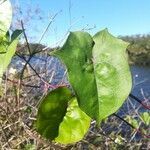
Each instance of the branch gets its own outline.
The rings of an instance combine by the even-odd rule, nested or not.
[[[20,82],[18,81],[9,79],[8,77],[7,80],[5,75],[3,78],[3,80],[6,80],[15,84],[18,84]],[[40,88],[40,86],[32,85],[26,84],[22,82],[20,84],[27,87],[38,88]]]
[[[150,110],[150,106],[145,105],[141,100],[132,94],[130,92],[129,96],[133,99],[137,101],[139,103],[146,109]]]
[[[17,52],[16,54],[17,56],[23,59],[26,63],[26,65],[27,63],[30,67],[35,73],[38,77],[48,88],[52,88],[55,89],[59,87],[69,86],[66,84],[56,85],[52,85],[50,84],[42,78],[39,74],[28,61],[28,59],[27,61],[24,57],[20,56]]]
[[[142,136],[146,138],[150,138],[150,135],[147,135],[143,133],[138,129],[136,128],[131,124],[118,115],[114,113],[113,115],[118,118],[124,122],[132,128],[138,133]]]

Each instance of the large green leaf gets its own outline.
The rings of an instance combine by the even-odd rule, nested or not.
[[[99,108],[99,118],[100,120],[117,111],[121,106],[126,98],[127,98],[131,90],[132,83],[131,78],[131,76],[129,68],[128,61],[126,53],[126,48],[129,44],[112,36],[106,29],[98,33],[93,37],[95,44],[93,50],[93,58],[94,70],[96,81],[98,95],[99,103],[98,102]]]
[[[10,37],[8,38],[9,37],[2,38],[4,39],[0,41],[0,51],[1,49],[0,54],[0,84],[1,82],[2,76],[4,72],[9,64],[13,55],[14,55],[16,48],[16,47],[18,43],[19,37],[22,32],[21,30],[18,30],[14,31],[10,39]]]
[[[52,55],[59,57],[63,61],[67,68],[68,72],[69,80],[73,88],[77,98],[80,108],[87,114],[91,117],[99,122],[111,114],[117,111],[127,97],[131,89],[131,77],[125,50],[128,44],[116,38],[109,34],[107,30],[103,30],[95,35],[93,38],[86,32],[71,32],[65,44],[59,51],[55,51]]]
[[[5,35],[9,28],[11,23],[12,17],[12,10],[11,5],[9,0],[0,0],[0,37],[4,37],[2,36]]]
[[[61,124],[60,125],[59,130],[59,134],[55,141],[64,144],[68,144],[77,142],[82,139],[87,132],[90,126],[91,119],[80,109],[78,105],[77,100],[76,98],[72,98],[67,109],[67,112]]]
[[[37,131],[42,135],[48,139],[52,140],[58,136],[58,132],[59,126],[63,119],[65,115],[67,110],[68,102],[70,100],[71,96],[71,92],[68,88],[64,87],[63,88],[59,88],[55,90],[54,90],[47,95],[42,101],[40,105],[38,111],[36,127],[37,125]]]

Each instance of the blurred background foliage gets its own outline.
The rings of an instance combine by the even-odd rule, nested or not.
[[[142,35],[126,36],[121,36],[119,37],[125,41],[129,42],[130,44],[127,49],[127,51],[129,55],[129,63],[132,64],[139,65],[143,65],[150,66],[150,35],[148,34],[146,35]]]

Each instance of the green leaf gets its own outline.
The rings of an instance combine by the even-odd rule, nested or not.
[[[18,43],[19,37],[22,32],[21,30],[18,30],[14,31],[14,32],[11,37],[11,41],[8,41],[10,40],[6,37],[7,38],[3,38],[3,42],[1,39],[0,44],[0,49],[4,50],[3,51],[3,53],[0,53],[0,84],[1,82],[2,76],[4,72],[9,64],[13,55],[14,55],[16,48],[16,47]]]
[[[141,114],[140,115],[140,116],[145,124],[148,126],[150,125],[150,113],[146,112],[145,112]]]
[[[126,53],[126,48],[128,44],[116,38],[109,34],[107,30],[103,30],[95,35],[93,38],[86,32],[71,32],[66,42],[62,48],[58,51],[53,52],[52,56],[53,55],[61,59],[67,67],[69,80],[73,88],[77,98],[80,108],[88,115],[92,118],[97,120],[99,122],[111,114],[117,111],[123,103],[128,96],[131,89],[131,76],[128,64]]]
[[[98,102],[99,108],[99,118],[101,121],[104,117],[105,118],[118,110],[128,96],[131,90],[132,84],[131,76],[126,53],[126,48],[129,44],[112,36],[106,29],[98,33],[93,37],[95,44],[93,50],[93,61],[97,88],[98,94],[99,104]]]
[[[63,119],[65,115],[67,110],[68,102],[70,99],[72,95],[71,96],[71,92],[68,88],[64,87],[63,88],[59,88],[54,90],[47,95],[42,101],[39,107],[38,112],[36,126],[37,130],[40,134],[48,139],[52,140],[58,136],[58,134],[59,126]]]
[[[130,117],[132,116],[127,115],[125,119],[127,120],[125,121],[128,121],[134,128],[138,129],[139,128],[139,124],[138,120],[135,120],[137,119]]]
[[[68,144],[77,142],[81,140],[87,132],[90,126],[91,119],[80,109],[78,105],[77,100],[76,98],[72,98],[67,109],[67,112],[61,124],[60,125],[59,130],[59,134],[55,141],[64,144]]]
[[[4,37],[2,36],[5,35],[9,28],[11,23],[12,17],[12,10],[11,5],[9,0],[0,0],[0,37]]]
[[[49,93],[42,101],[39,107],[38,112],[36,126],[37,130],[40,134],[48,139],[53,140],[60,143],[65,144],[73,143],[78,141],[82,139],[88,130],[89,128],[91,119],[78,107],[78,104],[76,98],[73,98],[71,92],[68,88],[64,87],[63,87],[56,89]]]
[[[33,144],[29,144],[25,145],[26,146],[22,149],[25,150],[36,150],[37,149],[35,145]]]
[[[139,128],[139,124],[137,120],[135,119],[133,119],[131,123],[131,125],[133,125],[137,130]]]

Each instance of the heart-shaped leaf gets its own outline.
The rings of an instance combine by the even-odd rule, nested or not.
[[[63,47],[59,50],[54,52],[52,55],[59,57],[63,61],[67,68],[68,72],[69,80],[73,88],[77,98],[80,108],[87,114],[91,117],[99,122],[111,114],[117,111],[123,103],[126,98],[127,98],[129,93],[131,89],[131,76],[128,64],[126,53],[126,48],[128,44],[119,39],[116,38],[109,34],[107,30],[103,30],[95,35],[93,38],[86,32],[71,32],[66,42]]]
[[[9,0],[0,0],[0,37],[4,37],[2,36],[5,35],[9,28],[11,23],[12,17],[12,10],[11,5]]]
[[[37,117],[37,121],[36,125],[37,127],[37,131],[42,135],[48,139],[53,140],[54,140],[63,144],[67,144],[76,142],[82,139],[88,130],[89,128],[91,119],[82,111],[80,109],[77,102],[76,98],[72,98],[72,96],[71,92],[68,88],[64,87],[63,87],[56,89],[49,93],[42,101],[39,108]]]

